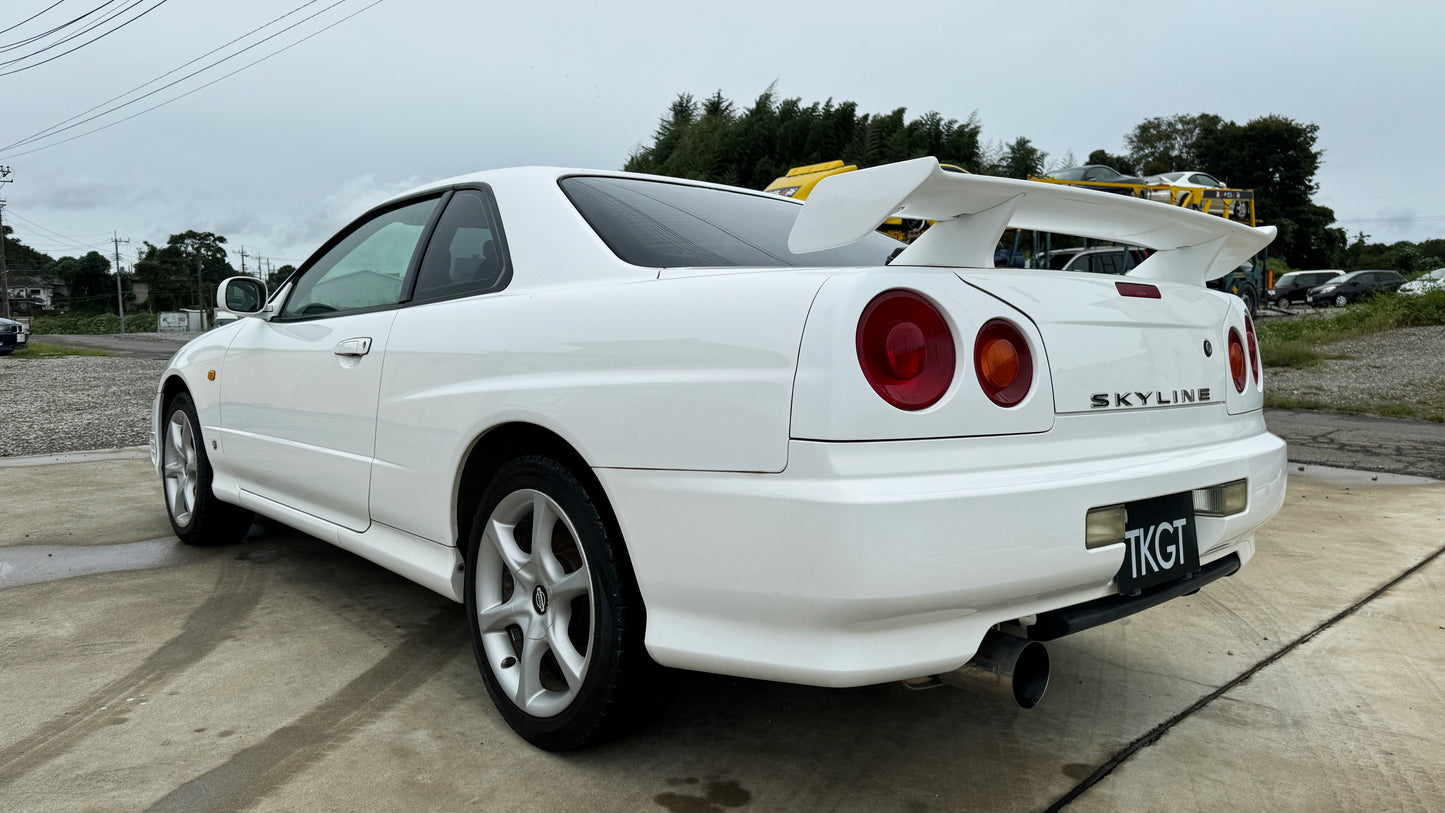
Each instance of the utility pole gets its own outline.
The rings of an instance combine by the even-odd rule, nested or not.
[[[10,295],[4,249],[3,209],[6,201],[0,197],[0,304],[0,315],[6,318],[11,317],[10,302]],[[0,166],[0,183],[12,183],[10,167],[6,166]]]
[[[125,333],[125,316],[123,306],[123,296],[121,280],[121,269],[119,257],[119,244],[123,242],[129,244],[130,238],[118,238],[118,236],[113,230],[113,237],[115,264],[115,269],[117,284],[117,289],[118,307],[120,318],[120,331],[122,335]]]
[[[239,252],[241,260],[241,271],[242,275],[246,275],[246,267],[245,262],[247,255],[243,245],[242,245]]]

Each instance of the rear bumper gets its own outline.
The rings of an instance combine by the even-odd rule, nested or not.
[[[1248,478],[1251,497],[1246,512],[1227,518],[1199,517],[1196,524],[1201,562],[1205,565],[1235,554],[1242,564],[1253,554],[1253,531],[1281,507],[1285,485],[1285,444],[1265,430],[1261,411],[1225,419],[1223,405],[1114,415],[1059,416],[1055,429],[1038,435],[865,443],[790,442],[788,466],[780,475],[603,469],[597,472],[616,510],[648,608],[647,649],[659,662],[677,667],[818,685],[862,685],[949,671],[967,662],[990,626],[1115,595],[1113,578],[1123,559],[1122,544],[1088,551],[1082,541],[1087,509]]]

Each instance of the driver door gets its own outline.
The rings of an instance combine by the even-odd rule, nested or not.
[[[221,451],[243,490],[359,532],[370,526],[368,495],[375,445],[377,406],[383,357],[408,275],[420,256],[420,246],[441,198],[436,196],[397,205],[367,217],[331,241],[316,260],[300,272],[293,290],[272,320],[244,319],[221,364]]]

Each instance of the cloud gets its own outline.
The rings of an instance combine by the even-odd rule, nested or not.
[[[119,204],[135,201],[135,193],[128,187],[87,176],[77,176],[51,180],[26,191],[27,205],[37,208],[69,211],[110,209]]]

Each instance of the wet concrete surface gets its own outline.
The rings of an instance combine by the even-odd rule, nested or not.
[[[1445,546],[1445,483],[1391,483],[1335,472],[1327,479],[1294,472],[1283,513],[1260,532],[1258,556],[1240,574],[1138,616],[1049,644],[1055,676],[1043,705],[1027,713],[950,689],[915,692],[893,685],[834,691],[690,673],[660,723],[625,740],[574,755],[537,752],[514,735],[492,707],[472,661],[462,608],[348,553],[283,528],[259,525],[245,545],[185,550],[170,537],[149,461],[121,454],[31,466],[15,460],[0,475],[26,483],[28,511],[0,529],[0,560],[11,567],[0,595],[0,810],[558,809],[704,811],[749,810],[1040,810],[1069,798],[1078,809],[1445,809],[1438,767],[1445,762],[1445,609],[1440,602],[1444,557],[1401,579]],[[74,526],[45,535],[46,519],[76,511]],[[85,494],[85,502],[45,506],[46,495]]]
[[[1323,412],[1288,410],[1265,410],[1266,420],[1269,430],[1289,442],[1289,459],[1298,464],[1315,464],[1334,467],[1420,476],[1445,481],[1445,424],[1365,415],[1346,415]]]

